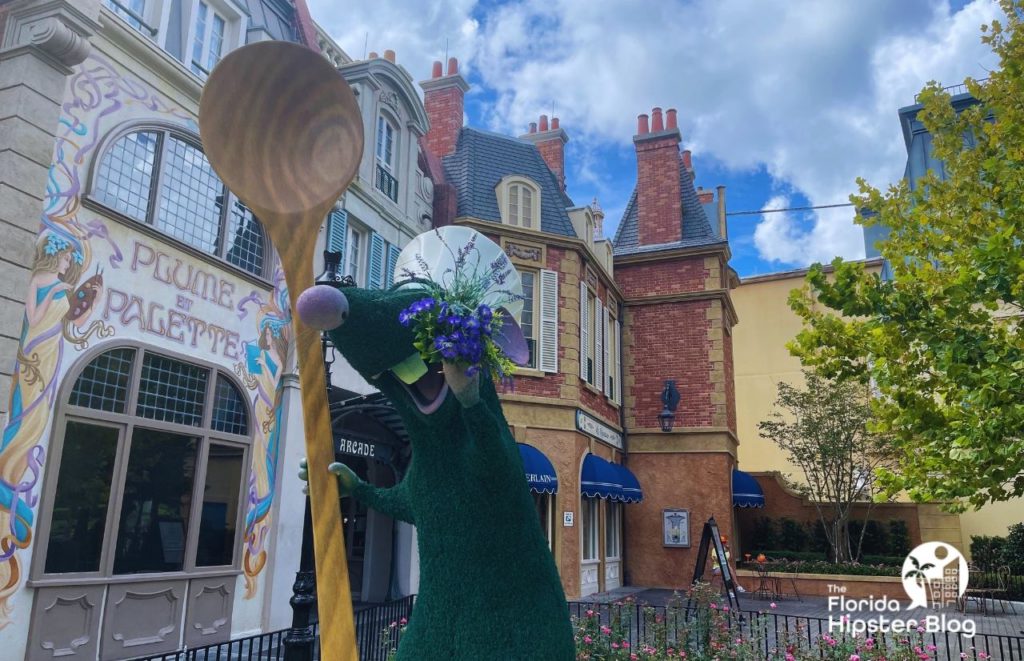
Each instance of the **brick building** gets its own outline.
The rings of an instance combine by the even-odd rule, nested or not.
[[[421,83],[430,128],[423,141],[434,186],[434,219],[437,226],[451,223],[473,227],[501,245],[522,274],[526,307],[522,324],[531,348],[530,365],[516,372],[514,389],[502,395],[506,416],[522,449],[529,479],[535,460],[558,481],[530,481],[568,597],[574,598],[627,584],[684,588],[691,580],[702,523],[713,515],[726,535],[733,531],[731,478],[737,447],[731,330],[737,319],[729,294],[738,280],[728,265],[730,255],[725,226],[724,188],[714,192],[696,188],[689,152],[680,152],[676,111],[656,109],[639,117],[635,143],[638,167],[637,182],[613,242],[602,237],[603,214],[597,202],[578,206],[566,193],[564,146],[570,138],[557,119],[542,115],[523,136],[511,137],[462,126],[464,94],[469,88],[453,57],[445,71],[435,62],[431,79]],[[671,430],[662,432],[663,390],[672,381],[680,401]],[[681,539],[667,539],[667,510],[686,510]]]

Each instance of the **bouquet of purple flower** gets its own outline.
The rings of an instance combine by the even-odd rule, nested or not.
[[[400,312],[398,321],[415,332],[414,345],[427,364],[441,363],[450,386],[459,394],[461,386],[468,390],[477,381],[479,372],[486,368],[497,381],[510,375],[516,364],[524,364],[528,359],[528,349],[517,320],[523,305],[519,276],[500,247],[474,230],[461,227],[445,227],[419,236],[400,254],[396,268],[399,287],[422,287],[425,295]]]

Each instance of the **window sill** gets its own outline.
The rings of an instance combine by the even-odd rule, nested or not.
[[[603,397],[604,394],[598,388],[587,381],[581,378],[584,388],[592,392],[593,393]]]
[[[531,378],[543,378],[547,376],[547,373],[534,368],[516,368],[512,376]]]
[[[242,569],[218,567],[198,570],[160,573],[145,573],[108,576],[86,575],[65,575],[59,574],[26,580],[26,586],[31,588],[56,587],[70,585],[98,585],[164,581],[185,580],[226,576],[236,576],[242,573]]]

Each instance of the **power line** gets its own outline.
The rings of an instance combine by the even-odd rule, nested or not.
[[[820,205],[813,206],[793,207],[773,209],[752,210],[746,211],[727,212],[725,216],[756,215],[792,211],[803,211],[821,209],[848,207],[855,206],[851,203],[844,203],[840,204]]]

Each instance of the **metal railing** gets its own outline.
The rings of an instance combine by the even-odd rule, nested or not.
[[[157,28],[151,26],[146,23],[144,18],[117,0],[104,0],[104,4],[111,10],[138,31],[146,33],[151,37],[155,37],[157,33]]]
[[[376,166],[376,179],[375,184],[377,189],[384,193],[388,198],[397,203],[398,199],[398,180],[379,163]]]
[[[285,629],[220,643],[138,658],[133,661],[283,661],[285,657],[285,642],[289,629]],[[414,596],[404,598],[362,608],[354,613],[357,641],[360,652],[360,661],[386,661],[388,653],[383,644],[385,640],[384,632],[392,622],[399,622],[404,618],[408,619],[412,613]],[[314,634],[317,640],[310,661],[320,658],[319,649],[319,628],[314,623]]]
[[[797,616],[755,611],[744,611],[729,615],[730,625],[737,634],[748,640],[756,640],[765,657],[778,657],[777,650],[792,646],[800,649],[815,650],[827,643],[823,637],[827,635],[839,640],[850,635],[830,628],[830,619],[806,616]],[[584,602],[570,602],[570,615],[580,620],[590,611],[605,625],[619,624],[631,646],[635,648],[655,638],[655,626],[660,627],[669,640],[676,643],[691,634],[695,609],[683,607],[651,607],[638,603],[595,604]],[[931,661],[1024,661],[1024,637],[984,633],[977,633],[971,638],[948,631],[922,634],[921,648],[930,650]],[[873,633],[877,645],[899,644],[901,636]]]

